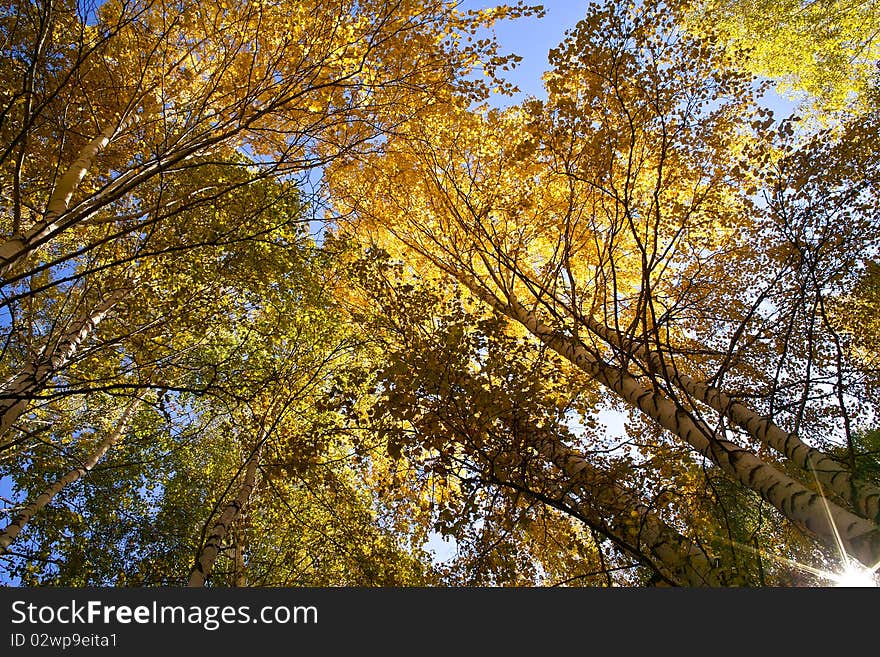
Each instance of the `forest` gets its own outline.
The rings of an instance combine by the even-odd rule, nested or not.
[[[543,17],[548,9],[521,3],[481,8],[451,0],[0,0],[0,584],[8,586],[200,587],[786,587],[879,584],[880,554],[880,12],[879,0],[602,0],[582,3],[582,18],[548,54],[543,95],[516,100],[510,74],[522,58],[499,45],[494,28]],[[765,105],[769,92],[789,99],[795,111],[779,117]]]

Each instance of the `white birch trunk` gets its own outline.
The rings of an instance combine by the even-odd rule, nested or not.
[[[577,512],[593,526],[603,528],[603,533],[616,539],[619,546],[628,546],[636,558],[648,557],[652,566],[668,580],[680,586],[721,586],[725,584],[723,576],[699,547],[660,519],[634,494],[609,479],[607,474],[591,465],[584,457],[565,446],[555,437],[546,436],[538,438],[534,444],[540,455],[564,473],[567,477],[566,486],[567,498],[576,493],[577,498],[573,500]]]
[[[47,487],[36,498],[21,509],[9,525],[0,532],[0,554],[4,554],[10,545],[33,516],[46,507],[53,500],[55,496],[65,488],[90,472],[112,447],[119,442],[142,399],[137,397],[128,404],[115,428],[98,446],[82,465],[70,471]]]
[[[24,412],[34,398],[43,388],[48,380],[67,365],[80,347],[94,332],[96,328],[123,296],[127,292],[117,292],[101,303],[86,316],[80,320],[57,341],[46,345],[38,361],[28,364],[16,375],[4,382],[0,388],[0,437],[6,435],[20,415]],[[12,443],[0,441],[0,451]]]
[[[715,387],[680,373],[674,365],[661,358],[659,354],[641,346],[634,350],[636,356],[648,359],[651,366],[670,383],[679,387],[693,397],[723,415],[754,438],[783,455],[808,472],[814,473],[825,488],[851,503],[854,511],[859,515],[874,522],[880,522],[880,489],[856,478],[844,464],[819,450],[808,446],[795,434],[784,431],[769,418],[761,416],[741,402],[734,400]],[[620,348],[626,348],[625,340],[616,332],[591,319],[586,319],[586,325],[590,330],[611,344]]]
[[[115,126],[109,126],[96,136],[79,152],[78,156],[57,182],[49,199],[42,219],[25,232],[12,237],[0,245],[0,279],[6,277],[12,267],[45,239],[61,228],[58,220],[68,209],[75,190],[93,165],[95,159],[118,134],[131,127],[156,111],[158,104],[153,98],[144,108],[142,116],[133,110]]]
[[[833,548],[837,548],[838,536],[849,555],[871,567],[880,561],[880,529],[876,524],[843,509],[757,458],[754,454],[727,440],[715,438],[711,429],[659,392],[645,388],[631,375],[602,361],[576,340],[561,334],[541,322],[533,313],[515,300],[505,304],[473,282],[459,277],[476,295],[501,313],[518,322],[545,344],[657,422],[661,426],[684,440],[702,455],[770,503],[788,519]]]
[[[200,549],[189,575],[188,587],[202,587],[210,575],[224,540],[249,499],[255,485],[261,449],[256,449],[249,459],[242,484],[235,498],[225,506],[218,519],[212,527],[203,547]]]

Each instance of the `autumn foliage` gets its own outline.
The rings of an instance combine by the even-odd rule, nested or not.
[[[878,185],[880,177],[876,18],[813,3],[795,20],[799,2],[777,3],[758,34],[734,2],[594,2],[550,54],[544,97],[509,103],[507,74],[519,57],[500,51],[490,31],[496,22],[544,13],[522,4],[473,11],[442,0],[248,2],[5,0],[0,11],[3,65],[0,69],[0,496],[0,555],[5,581],[21,585],[422,586],[426,585],[755,586],[829,585],[845,569],[876,569],[880,559],[880,462],[877,450]],[[767,88],[778,83],[801,94],[800,116],[777,117],[764,105]],[[836,20],[840,30],[807,38],[809,24]],[[442,536],[456,547],[447,560],[430,554]],[[797,68],[798,53],[829,65]]]

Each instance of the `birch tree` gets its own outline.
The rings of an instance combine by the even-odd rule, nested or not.
[[[387,363],[378,373],[377,388],[383,391],[370,414],[388,443],[388,452],[430,469],[442,479],[455,480],[460,488],[497,486],[571,516],[611,543],[626,558],[644,566],[662,581],[676,585],[702,586],[722,584],[724,576],[701,546],[664,521],[658,511],[664,504],[631,489],[625,470],[614,467],[613,462],[577,452],[586,441],[577,438],[568,427],[576,410],[572,395],[554,374],[555,364],[549,354],[511,336],[503,323],[471,313],[453,297],[447,300],[420,286],[374,274],[388,265],[380,262],[365,281],[378,308],[371,329]],[[541,558],[541,571],[555,572],[560,555],[548,550]],[[462,523],[460,513],[445,509],[439,525]],[[437,496],[440,508],[453,505],[449,494]],[[589,562],[600,574],[611,566],[593,561]],[[572,572],[557,572],[557,578],[572,577]],[[460,530],[451,532],[461,542]],[[375,288],[379,281],[389,289]]]
[[[66,486],[73,483],[90,472],[104,456],[121,438],[125,432],[131,416],[136,410],[141,400],[137,397],[125,409],[115,428],[107,434],[80,466],[70,471],[47,487],[41,494],[18,511],[14,519],[0,533],[0,550],[5,552],[9,545],[17,536],[33,515],[37,513],[47,505]]]
[[[465,13],[439,2],[385,3],[250,3],[207,7],[193,2],[109,2],[98,5],[55,1],[10,3],[3,21],[5,55],[12,64],[4,73],[0,181],[13,192],[4,202],[0,264],[10,353],[36,352],[8,369],[12,412],[3,426],[5,431],[39,390],[37,383],[23,389],[28,367],[39,369],[44,380],[50,345],[33,345],[24,306],[49,304],[91,274],[123,268],[137,285],[150,287],[157,274],[148,270],[157,255],[212,245],[220,249],[235,240],[283,240],[284,221],[247,236],[221,219],[243,214],[223,206],[242,203],[242,193],[274,180],[289,191],[316,169],[341,154],[366,149],[386,131],[418,115],[422,108],[458,90],[478,98],[487,85],[463,81],[474,62],[482,62],[488,73],[507,62],[490,42],[463,39],[480,25],[531,11],[522,7]],[[99,299],[111,296],[108,289],[72,323],[92,326],[87,317],[103,317]],[[69,348],[53,360],[54,373],[61,368]]]
[[[657,2],[633,9],[622,5],[596,6],[550,57],[556,69],[546,77],[550,100],[480,117],[449,105],[427,125],[389,143],[381,156],[352,159],[338,169],[339,212],[354,228],[425,271],[435,268],[456,279],[467,291],[657,425],[777,509],[784,517],[834,551],[839,535],[846,553],[871,568],[878,562],[877,489],[820,447],[830,429],[845,442],[856,415],[845,398],[852,380],[822,308],[869,235],[873,173],[851,179],[844,163],[815,178],[796,168],[822,140],[800,149],[785,138],[789,125],[774,133],[765,111],[750,102],[750,82],[708,43],[684,35],[669,7]],[[832,239],[828,222],[841,213],[849,218],[849,229]],[[349,183],[362,176],[382,182],[364,192]],[[832,393],[815,398],[809,390],[827,381]],[[854,144],[847,157],[862,161],[871,156]],[[788,458],[786,466],[772,460],[768,447]],[[753,202],[756,191],[770,200],[769,207]],[[801,350],[793,335],[804,336]]]

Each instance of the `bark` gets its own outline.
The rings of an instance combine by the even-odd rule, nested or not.
[[[203,546],[199,551],[194,564],[190,572],[188,582],[188,587],[203,587],[210,575],[224,540],[248,501],[255,485],[261,449],[256,449],[247,462],[244,479],[235,498],[225,506],[218,519],[213,526]]]
[[[238,587],[247,587],[247,575],[244,557],[245,551],[245,528],[242,523],[238,523],[234,535],[234,569],[233,586]],[[244,521],[244,516],[240,519]]]
[[[125,432],[135,411],[141,402],[141,398],[137,397],[128,404],[114,430],[100,443],[92,454],[78,467],[70,471],[58,479],[45,489],[31,502],[26,505],[16,516],[9,525],[0,532],[0,554],[4,554],[10,545],[33,516],[43,509],[67,486],[73,483],[89,473],[113,446],[117,444]]]
[[[115,126],[108,126],[79,152],[78,156],[57,182],[48,202],[43,218],[28,230],[15,235],[0,245],[0,279],[5,278],[14,265],[45,240],[49,238],[61,228],[59,220],[68,209],[75,190],[93,165],[95,159],[117,135],[143,120],[143,116],[150,114],[158,107],[158,103],[151,103],[143,109],[145,115],[132,111]]]
[[[699,547],[662,520],[634,494],[610,479],[606,473],[590,464],[585,458],[564,445],[554,436],[540,435],[541,431],[532,427],[530,433],[536,434],[533,444],[542,458],[551,463],[566,476],[565,504],[573,507],[579,517],[611,539],[619,546],[640,561],[646,562],[668,581],[679,586],[724,586],[726,582],[723,575]],[[529,486],[522,486],[522,490],[528,490]]]
[[[848,502],[857,514],[876,523],[880,523],[880,489],[854,476],[845,464],[806,444],[795,433],[788,433],[773,422],[770,418],[761,416],[742,403],[729,397],[718,388],[680,373],[675,366],[664,359],[657,353],[640,346],[634,350],[634,355],[645,358],[653,369],[670,383],[679,387],[693,398],[699,400],[731,421],[754,438],[781,454],[806,471],[815,473],[822,486]],[[626,341],[616,332],[591,319],[587,319],[586,324],[589,329],[617,348],[626,348]]]
[[[692,447],[738,481],[760,495],[791,521],[832,548],[838,548],[838,537],[848,554],[870,567],[880,561],[880,529],[876,524],[838,506],[762,461],[749,451],[727,440],[717,438],[709,427],[657,390],[646,389],[630,374],[606,363],[577,340],[559,333],[541,322],[533,312],[514,300],[504,303],[472,281],[459,277],[477,296],[487,302],[497,311],[522,325],[539,340],[644,413],[673,434],[683,439]]]
[[[45,387],[46,383],[69,363],[77,351],[92,334],[100,323],[125,294],[123,290],[112,295],[105,301],[98,305],[57,340],[46,345],[38,360],[25,366],[19,373],[6,381],[0,388],[0,437],[5,436],[36,395]],[[9,448],[14,442],[0,440],[0,451]]]

